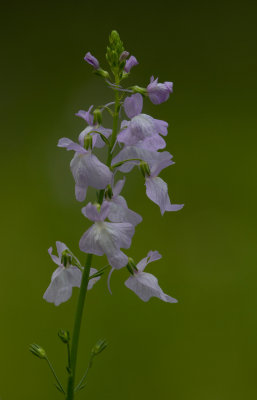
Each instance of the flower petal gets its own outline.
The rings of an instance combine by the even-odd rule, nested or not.
[[[128,208],[126,201],[122,196],[118,196],[117,198],[113,198],[110,202],[109,200],[110,205],[110,209],[109,213],[108,218],[111,222],[126,222],[131,223],[134,227],[142,221],[142,217],[139,214]]]
[[[124,102],[124,109],[127,115],[130,119],[141,113],[143,106],[143,98],[141,94],[140,93],[136,93],[129,97],[126,97],[126,98]]]

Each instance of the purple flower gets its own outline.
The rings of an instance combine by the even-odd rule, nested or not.
[[[130,57],[126,62],[124,69],[126,73],[129,73],[131,69],[131,68],[139,64],[137,60],[134,56],[130,56]]]
[[[71,169],[75,182],[75,193],[77,201],[84,201],[86,197],[87,187],[91,186],[97,189],[104,189],[107,185],[111,183],[112,178],[112,174],[109,168],[104,164],[93,154],[91,150],[87,150],[80,144],[75,143],[67,138],[61,138],[58,143],[58,147],[63,147],[69,150],[74,150],[75,154],[72,160],[70,165]]]
[[[89,52],[85,55],[84,59],[86,62],[93,66],[94,69],[99,69],[100,66],[98,60]]]
[[[63,265],[62,260],[62,256],[64,251],[71,252],[68,248],[64,243],[57,241],[56,244],[58,256],[53,255],[52,252],[53,250],[51,246],[48,250],[48,252],[54,262],[58,267],[52,275],[50,284],[44,294],[43,298],[48,302],[54,303],[57,306],[66,301],[71,297],[73,287],[80,287],[82,274],[81,270],[76,266],[69,263],[65,266]],[[100,279],[99,277],[89,280],[88,289],[91,289],[96,281]],[[97,270],[92,267],[90,270],[90,275],[96,274]],[[74,257],[74,258],[79,265],[79,261]]]
[[[143,105],[143,100],[142,95],[138,93],[126,98],[124,102],[124,107],[125,111],[129,118],[132,118],[131,121],[122,121],[121,128],[122,129],[117,138],[119,142],[123,143],[128,146],[138,144],[143,147],[149,150],[156,150],[163,149],[166,145],[165,141],[159,134],[159,133],[166,136],[168,132],[167,131],[168,123],[164,121],[155,119],[148,115],[141,113]]]
[[[137,145],[138,146],[127,146],[122,149],[116,156],[112,161],[112,166],[117,163],[127,160],[136,158],[148,163],[150,168],[155,164],[162,161],[167,160],[171,160],[172,156],[169,152],[165,151],[163,152],[151,151]],[[131,171],[135,165],[139,165],[140,161],[130,161],[123,164],[117,168],[119,171],[127,173]]]
[[[101,207],[100,211],[98,211],[97,206],[90,203],[82,209],[82,213],[89,219],[95,223],[84,233],[84,234],[81,238],[79,244],[81,250],[86,253],[94,254],[100,256],[106,254],[109,263],[114,269],[119,269],[127,265],[128,257],[119,249],[122,248],[128,249],[131,244],[131,240],[134,234],[135,229],[133,225],[129,223],[118,223],[106,222],[105,219],[109,216],[110,210],[110,206],[108,202],[104,202]]]
[[[169,96],[173,91],[173,83],[171,82],[158,83],[158,77],[155,81],[153,76],[152,75],[150,82],[150,83],[147,87],[147,91],[150,99],[153,104],[160,104],[168,100]]]
[[[163,292],[158,283],[157,279],[154,275],[147,273],[143,272],[148,263],[152,262],[161,258],[162,256],[156,251],[150,251],[145,258],[140,261],[137,265],[138,270],[125,281],[125,286],[135,292],[140,299],[146,302],[152,297],[156,297],[166,302],[173,303],[177,303],[177,300],[169,296]]]
[[[126,200],[121,196],[119,195],[125,183],[125,178],[122,178],[124,179],[118,181],[112,190],[113,194],[112,198],[109,200],[107,200],[110,206],[109,214],[108,215],[108,219],[112,222],[126,222],[131,223],[134,227],[142,221],[142,217],[140,215],[133,211],[128,208]]]
[[[146,189],[146,193],[149,199],[150,199],[160,207],[161,214],[163,215],[165,211],[177,211],[181,209],[184,205],[171,204],[170,199],[168,193],[168,186],[161,178],[157,176],[162,170],[170,165],[175,163],[171,160],[168,159],[164,160],[158,161],[150,167],[150,176],[146,176],[146,182],[145,180]]]
[[[80,133],[79,137],[79,141],[82,147],[84,144],[84,139],[86,135],[91,134],[93,143],[92,141],[93,148],[95,147],[100,148],[105,146],[105,142],[104,142],[99,134],[93,131],[97,131],[101,133],[107,138],[111,135],[112,130],[111,129],[107,129],[103,127],[93,123],[93,116],[91,113],[91,109],[93,108],[93,104],[89,109],[88,111],[81,110],[77,113],[75,115],[83,119],[87,122],[89,126]]]

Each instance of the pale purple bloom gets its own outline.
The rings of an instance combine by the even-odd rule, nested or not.
[[[135,158],[139,159],[148,163],[150,168],[157,162],[160,162],[166,160],[171,160],[172,156],[169,152],[165,151],[163,152],[151,151],[138,145],[136,146],[126,146],[113,158],[112,162],[112,166],[119,162],[131,159],[135,159]],[[122,172],[130,172],[135,165],[139,165],[140,161],[129,161],[116,168]]]
[[[165,211],[177,211],[181,209],[184,205],[171,204],[170,199],[168,193],[168,186],[158,175],[163,169],[175,163],[171,160],[166,159],[166,160],[159,161],[150,167],[150,176],[146,176],[145,184],[146,186],[146,193],[149,199],[150,199],[160,207],[161,214],[163,215]]]
[[[122,121],[121,130],[118,136],[117,140],[122,143],[128,146],[140,144],[140,146],[150,150],[156,150],[163,149],[166,145],[166,144],[163,138],[158,135],[161,134],[166,136],[167,134],[168,123],[164,121],[152,118],[151,116],[141,113],[143,105],[143,99],[141,94],[138,93],[126,98],[124,102],[124,108],[127,115],[132,121]]]
[[[88,111],[81,110],[77,113],[75,115],[83,119],[87,122],[89,126],[82,131],[79,136],[79,141],[82,147],[84,146],[84,140],[85,136],[90,134],[92,137],[92,142],[93,148],[95,147],[100,148],[105,146],[105,142],[104,142],[99,134],[93,131],[97,131],[104,135],[107,139],[111,134],[112,130],[111,129],[107,129],[103,127],[93,123],[93,116],[91,113],[93,106],[94,105],[90,106],[90,107]]]
[[[93,154],[91,150],[87,150],[80,145],[82,144],[75,143],[67,138],[63,138],[59,140],[58,145],[60,147],[64,147],[68,150],[74,150],[75,154],[70,164],[72,173],[75,181],[75,193],[77,201],[84,201],[86,196],[88,186],[91,186],[97,189],[104,189],[107,185],[111,183],[112,179],[112,174],[109,168],[104,164]]]
[[[133,211],[128,208],[127,203],[124,197],[119,195],[125,183],[125,178],[122,178],[124,179],[118,181],[112,190],[113,194],[112,198],[109,200],[107,200],[110,206],[109,214],[108,215],[108,219],[112,222],[126,222],[131,223],[134,227],[142,221],[142,217],[137,213]]]
[[[109,264],[116,269],[119,269],[127,265],[128,257],[119,249],[122,248],[128,249],[130,247],[132,238],[134,234],[135,229],[133,225],[129,223],[118,223],[106,222],[105,219],[109,216],[110,208],[109,203],[105,201],[102,205],[100,211],[98,211],[97,206],[90,203],[82,209],[82,213],[89,219],[95,223],[84,233],[84,234],[81,238],[79,244],[81,250],[86,253],[94,254],[100,256],[106,254]]]
[[[147,92],[150,99],[153,104],[160,104],[168,100],[169,96],[173,91],[173,83],[171,82],[158,83],[158,78],[154,80],[154,78],[152,75],[150,82],[150,83],[147,87]]]
[[[144,270],[147,264],[159,259],[162,257],[157,251],[150,251],[145,258],[140,261],[137,265],[138,271],[134,271],[134,275],[131,275],[125,282],[125,286],[135,292],[139,298],[145,302],[149,301],[150,297],[156,297],[166,302],[173,303],[177,303],[177,300],[164,293],[160,286],[159,286],[157,278],[153,275],[149,273],[145,273]]]
[[[48,252],[54,262],[59,267],[52,273],[51,281],[43,297],[47,302],[53,303],[57,306],[66,301],[71,297],[73,287],[80,287],[82,275],[82,273],[78,267],[68,263],[65,267],[62,262],[62,255],[65,250],[69,250],[67,246],[64,243],[57,241],[56,244],[58,256],[52,254],[53,249],[51,246],[48,250]],[[96,282],[101,278],[97,277],[90,280],[88,285],[88,289],[91,289]],[[97,270],[92,267],[90,270],[90,275],[96,274]],[[75,260],[79,263],[77,259]]]
[[[128,73],[130,72],[131,68],[139,64],[136,58],[132,55],[126,62],[126,64],[124,68],[125,72]]]
[[[121,55],[120,56],[119,60],[122,61],[127,60],[125,59],[129,56],[129,52],[127,51],[123,51]]]
[[[89,52],[85,55],[84,59],[86,62],[93,66],[94,69],[99,69],[100,65],[99,66],[99,61]]]

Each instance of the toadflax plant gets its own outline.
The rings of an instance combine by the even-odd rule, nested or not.
[[[95,108],[91,106],[88,111],[80,110],[76,115],[84,120],[86,127],[79,135],[77,142],[67,138],[60,138],[58,146],[72,152],[73,156],[70,165],[75,183],[75,194],[77,201],[85,204],[88,186],[96,189],[96,202],[83,205],[82,215],[91,222],[91,226],[81,237],[79,243],[80,250],[87,255],[84,266],[68,247],[60,241],[56,242],[57,254],[51,246],[48,251],[56,266],[49,285],[43,296],[45,300],[57,306],[71,298],[73,287],[80,287],[72,336],[66,331],[60,330],[58,335],[67,348],[67,385],[62,385],[53,368],[44,349],[36,343],[30,346],[31,352],[39,358],[46,360],[55,378],[57,389],[64,395],[66,400],[72,400],[75,393],[83,389],[94,358],[108,346],[105,340],[99,340],[92,349],[88,366],[84,375],[77,382],[76,377],[77,356],[81,323],[86,294],[109,268],[108,285],[110,291],[110,277],[114,270],[127,269],[129,275],[124,285],[134,292],[142,300],[146,302],[152,297],[156,297],[166,302],[173,303],[178,301],[164,293],[155,276],[145,271],[148,264],[161,258],[159,251],[149,251],[143,259],[137,263],[122,250],[130,248],[136,225],[142,222],[142,217],[128,207],[126,200],[121,194],[125,181],[125,174],[129,173],[136,165],[144,176],[147,197],[159,206],[162,215],[167,211],[179,211],[184,205],[171,204],[167,185],[159,175],[163,169],[173,164],[172,155],[167,151],[162,151],[166,146],[164,138],[168,132],[168,123],[143,113],[143,100],[148,98],[154,105],[167,101],[173,89],[172,82],[159,83],[153,76],[146,88],[135,86],[124,88],[121,84],[129,75],[132,68],[138,64],[137,59],[125,50],[117,32],[112,30],[107,49],[106,57],[112,77],[100,67],[99,61],[88,51],[84,60],[93,67],[95,74],[101,76],[114,94],[114,101]],[[98,270],[93,267],[93,256],[103,256],[107,257],[108,265]],[[102,115],[105,111],[110,113],[113,119],[112,129],[105,128],[102,124]],[[106,164],[95,155],[95,149],[106,147]],[[122,175],[122,179],[117,179],[117,174]]]

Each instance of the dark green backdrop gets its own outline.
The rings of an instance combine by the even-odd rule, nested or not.
[[[47,253],[47,248],[57,240],[62,240],[78,252],[78,240],[88,226],[74,197],[74,184],[69,168],[70,154],[56,147],[58,138],[65,136],[75,138],[85,125],[74,116],[75,111],[110,100],[113,93],[104,86],[101,79],[92,75],[90,68],[82,59],[89,50],[103,62],[109,31],[118,29],[127,49],[138,58],[140,65],[134,69],[129,83],[146,85],[152,73],[163,80],[174,80],[174,93],[166,104],[156,107],[146,101],[144,111],[169,122],[168,150],[174,155],[175,165],[163,173],[173,201],[185,203],[185,207],[180,213],[166,213],[162,218],[159,209],[146,198],[141,176],[135,173],[130,176],[125,191],[130,207],[143,215],[144,221],[136,230],[131,254],[139,261],[150,250],[158,249],[163,256],[163,260],[149,266],[149,271],[157,274],[164,291],[179,299],[178,305],[166,304],[156,299],[145,304],[124,286],[126,271],[115,274],[112,281],[113,296],[107,292],[105,278],[89,294],[87,301],[88,310],[83,326],[79,358],[80,372],[96,339],[103,336],[109,340],[109,348],[99,358],[91,374],[86,390],[77,399],[138,400],[172,399],[181,400],[226,400],[253,399],[257,396],[256,377],[257,305],[256,230],[256,5],[254,1],[230,2],[183,1],[169,2],[104,2],[72,2],[14,1],[2,6],[1,13],[1,203],[2,217],[0,301],[1,322],[0,337],[0,400],[33,399],[41,400],[62,398],[52,385],[52,378],[45,365],[28,353],[28,344],[35,341],[43,345],[63,379],[65,350],[56,335],[58,328],[72,328],[77,291],[71,301],[57,308],[43,301],[42,296],[54,267]]]

